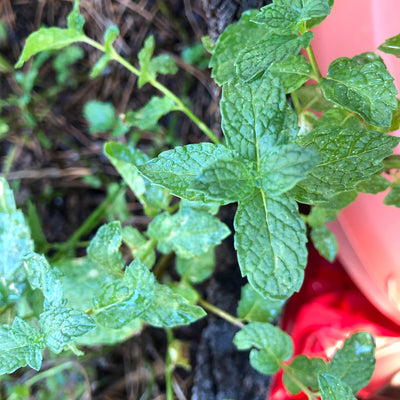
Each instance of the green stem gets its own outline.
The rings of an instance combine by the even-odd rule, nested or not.
[[[201,297],[199,297],[198,303],[206,309],[224,319],[230,323],[240,328],[243,328],[244,324],[243,323],[240,319],[233,316],[225,311],[210,303],[205,300]]]
[[[295,109],[297,114],[300,115],[302,112],[303,111],[301,106],[300,101],[295,91],[290,94]]]
[[[173,335],[172,330],[171,328],[166,328],[167,340],[167,349],[165,363],[165,376],[166,394],[167,400],[174,400],[173,389],[172,381],[173,375],[173,369],[174,369],[171,361],[170,351],[170,347],[174,339]]]
[[[216,144],[220,144],[219,140],[203,121],[202,121],[183,103],[181,99],[177,97],[174,93],[155,79],[150,76],[146,78],[151,85],[173,101],[176,105],[178,110],[182,112],[192,120],[199,128],[204,134],[208,136],[211,141]],[[136,68],[126,60],[122,57],[112,48],[112,52],[108,53],[111,58],[123,66],[132,73],[137,76],[141,75],[140,74],[140,70]],[[106,52],[105,47],[93,40],[85,36],[84,42],[100,50],[105,53]]]
[[[318,66],[311,44],[307,47],[307,54],[313,70],[315,77],[314,77],[317,82],[320,82],[322,75]]]

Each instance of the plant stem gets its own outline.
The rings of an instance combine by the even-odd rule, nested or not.
[[[167,400],[174,400],[173,391],[172,379],[173,375],[173,366],[171,361],[170,351],[170,347],[174,339],[172,329],[170,328],[166,328],[165,331],[166,331],[167,339],[167,347],[165,363],[165,376],[166,394]]]
[[[307,49],[306,50],[315,76],[315,80],[318,82],[320,82],[322,75],[318,66],[311,44],[307,47]]]
[[[243,323],[240,319],[233,316],[225,311],[210,303],[205,300],[201,297],[199,297],[198,303],[206,309],[224,319],[230,323],[240,328],[243,328],[244,324]]]
[[[299,116],[301,114],[303,110],[302,109],[299,99],[296,93],[297,92],[292,92],[290,95],[296,112]]]
[[[178,110],[181,111],[193,121],[206,136],[208,136],[211,141],[216,144],[220,144],[219,140],[203,121],[202,121],[184,104],[180,98],[179,98],[166,87],[159,82],[155,79],[149,76],[147,79],[151,85],[173,101],[176,105]],[[140,70],[136,68],[126,60],[122,57],[113,49],[111,53],[108,53],[111,58],[123,66],[136,76],[140,76]],[[100,50],[105,53],[105,47],[93,40],[85,36],[84,42]]]

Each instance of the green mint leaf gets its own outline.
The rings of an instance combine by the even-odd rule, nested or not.
[[[7,181],[4,177],[0,177],[0,213],[11,214],[16,211],[17,211],[16,204],[15,202],[13,193],[9,186]]]
[[[313,243],[315,247],[318,251],[320,255],[321,255],[329,261],[333,262],[337,254],[338,248],[338,244],[335,235],[324,225],[317,228],[311,229],[311,238]]]
[[[292,394],[297,394],[301,392],[302,388],[298,386],[297,382],[300,382],[308,388],[316,392],[319,388],[318,375],[325,372],[327,368],[325,361],[321,358],[309,358],[304,355],[299,355],[292,360],[289,366],[286,367],[283,377],[283,382],[287,390]]]
[[[54,27],[50,28],[41,28],[37,31],[29,35],[19,59],[15,66],[16,68],[20,68],[27,61],[33,56],[40,52],[50,50],[54,50],[63,48],[77,42],[83,41],[85,37],[83,34],[72,28],[66,29]]]
[[[153,78],[157,78],[157,74],[162,74],[164,75],[169,74],[176,74],[178,70],[176,63],[173,57],[167,54],[163,54],[155,57],[151,59],[149,66],[149,73]]]
[[[158,249],[165,254],[171,251],[175,251],[179,256],[188,258],[194,255],[199,255],[207,251],[217,245],[230,234],[229,228],[215,217],[203,211],[185,208],[172,215],[165,212],[154,218],[154,220],[149,224],[147,233],[151,239],[158,241]]]
[[[157,124],[159,119],[170,112],[177,109],[176,104],[169,98],[165,96],[163,97],[153,96],[146,104],[145,106],[138,110],[134,111],[128,111],[126,114],[126,122],[128,126],[134,126],[142,130],[147,130],[153,128]]]
[[[94,300],[94,308],[95,314],[93,315],[97,322],[105,327],[117,329],[121,328],[142,314],[152,303],[154,299],[156,282],[153,274],[148,269],[139,259],[135,259],[125,270],[124,277],[104,284],[102,291]]]
[[[211,249],[199,255],[192,256],[191,258],[186,258],[178,256],[176,259],[176,270],[182,277],[190,282],[194,283],[198,283],[202,282],[211,276],[214,270],[215,262],[214,248]]]
[[[215,45],[209,65],[212,69],[212,77],[218,85],[222,85],[232,80],[236,75],[236,71],[235,62],[239,52],[245,47],[250,47],[256,44],[262,38],[268,34],[264,26],[256,23],[250,20],[257,14],[257,10],[250,10],[243,13],[238,23],[229,25],[219,37]],[[246,42],[245,44],[242,37],[246,37]]]
[[[54,352],[58,354],[63,350],[66,345],[71,344],[75,341],[75,339],[87,333],[95,328],[95,323],[88,315],[81,311],[64,307],[60,307],[56,308],[51,308],[40,314],[39,326],[44,336],[44,341],[47,347]]]
[[[125,226],[122,231],[123,241],[130,249],[134,258],[138,258],[150,269],[154,264],[156,259],[155,250],[154,251],[155,244],[153,240],[148,240],[136,229],[131,226]]]
[[[347,110],[340,108],[335,107],[325,111],[323,115],[317,121],[314,125],[315,128],[322,129],[329,129],[335,126],[340,126],[344,128],[352,129],[357,130],[366,130],[366,127],[358,117],[350,114]]]
[[[319,154],[309,149],[305,149],[294,143],[273,147],[264,152],[260,160],[260,171],[259,175],[260,185],[263,191],[270,197],[278,196],[293,188],[298,182],[305,178],[310,169],[318,163],[319,159]]]
[[[217,145],[209,143],[200,143],[183,146],[178,146],[171,150],[163,152],[156,158],[137,166],[142,175],[154,183],[162,186],[170,190],[171,194],[184,199],[207,202],[207,197],[204,192],[193,189],[193,184],[196,178],[201,174],[203,170],[211,165],[218,160],[234,160],[233,153],[223,145]]]
[[[254,190],[254,185],[253,178],[245,164],[237,160],[234,159],[230,160],[218,160],[214,163],[203,169],[202,173],[196,178],[192,185],[193,189],[201,191],[205,193],[207,198],[222,204],[227,204],[241,200],[249,196]]]
[[[281,62],[273,63],[270,69],[270,73],[274,76],[278,78],[281,82],[283,86],[285,93],[290,93],[296,90],[301,87],[304,83],[312,77],[313,70],[311,66],[303,55],[290,55],[287,59]]]
[[[269,29],[277,30],[278,32],[293,31],[300,31],[302,22],[312,20],[319,17],[324,17],[317,20],[319,24],[330,13],[333,1],[325,0],[274,0],[273,3],[262,8],[259,14],[256,16],[255,21],[261,23],[266,23]],[[307,27],[312,27],[313,25]]]
[[[99,228],[95,236],[91,241],[89,246],[87,249],[87,254],[92,261],[111,271],[119,271],[123,269],[124,265],[124,261],[119,250],[122,242],[122,231],[120,221],[115,221],[104,225]]]
[[[307,32],[300,36],[296,34],[280,35],[269,35],[263,39],[260,40],[252,46],[247,46],[246,48],[239,52],[235,63],[237,70],[237,72],[241,79],[248,81],[254,78],[258,75],[268,70],[274,62],[281,62],[286,60],[291,55],[297,55],[302,48],[308,47],[313,36],[312,32]]]
[[[379,46],[378,49],[386,53],[390,54],[395,55],[400,58],[400,34],[399,34],[387,39],[384,43]]]
[[[252,197],[243,202],[239,202],[238,209],[234,219],[235,233],[235,246],[242,275],[246,275],[250,283],[259,293],[265,297],[278,300],[284,300],[300,289],[303,280],[307,257],[306,242],[307,242],[305,226],[299,214],[296,202],[292,199],[284,195],[280,197],[270,198],[258,189]]]
[[[400,183],[396,182],[391,185],[391,188],[389,192],[384,199],[384,204],[390,206],[394,206],[400,208]]]
[[[79,0],[74,0],[74,5],[72,10],[69,14],[67,18],[67,24],[68,28],[75,31],[80,34],[83,34],[83,27],[85,22],[84,17],[80,14],[79,9]]]
[[[156,284],[155,295],[153,302],[140,317],[143,320],[156,327],[172,327],[182,325],[187,325],[205,316],[206,314],[202,308],[191,304],[182,296],[173,292],[169,287],[160,284]]]
[[[328,364],[327,373],[336,377],[349,386],[354,394],[357,394],[360,389],[367,385],[370,380],[375,367],[375,344],[371,334],[364,332],[357,332],[349,338],[345,340],[343,347],[337,351]]]
[[[104,44],[106,53],[111,53],[113,43],[120,33],[120,32],[117,26],[113,25],[112,25],[108,27],[104,33]]]
[[[296,95],[298,96],[300,104],[303,109],[309,109],[320,112],[328,110],[332,107],[332,103],[325,98],[318,84],[308,84],[303,86],[296,90]]]
[[[314,150],[320,154],[320,161],[298,185],[293,189],[293,193],[299,202],[311,204],[315,202],[325,201],[337,193],[354,189],[358,183],[364,181],[374,174],[382,170],[382,160],[391,154],[393,149],[399,142],[398,138],[383,133],[372,131],[357,130],[336,127],[328,129],[317,129],[310,133],[299,138],[296,142],[302,147]]]
[[[265,76],[260,79],[249,83],[238,80],[225,85],[223,89],[221,103],[222,129],[224,133],[228,147],[239,153],[241,157],[253,162],[259,167],[261,155],[271,147],[287,143],[295,138],[298,132],[297,117],[286,100],[286,96],[278,79],[269,76]]]
[[[369,193],[376,194],[380,192],[384,191],[390,187],[391,183],[390,181],[379,174],[374,174],[376,175],[373,175],[367,180],[359,183],[356,187],[357,190],[364,193]]]
[[[108,54],[104,54],[100,56],[100,57],[97,61],[93,66],[90,73],[90,78],[93,79],[101,75],[108,64],[111,60],[111,58]]]
[[[345,108],[358,114],[368,123],[372,125],[385,127],[391,125],[392,115],[393,110],[397,110],[397,101],[396,99],[397,91],[393,83],[393,78],[386,69],[385,65],[380,60],[364,63],[365,58],[361,63],[359,59],[351,59],[343,57],[332,62],[328,69],[327,78],[322,78],[320,86],[327,99]]]
[[[328,374],[320,374],[318,379],[321,392],[321,399],[324,400],[357,400],[353,395],[351,388],[345,383],[338,378],[332,375]]]
[[[89,132],[92,133],[103,132],[107,132],[111,130],[115,124],[117,119],[116,113],[114,107],[111,103],[107,102],[103,102],[95,100],[91,100],[86,103],[83,110],[84,117],[88,121],[89,125]]]
[[[212,201],[207,202],[193,201],[182,199],[180,202],[179,207],[182,209],[190,208],[188,209],[198,210],[206,212],[211,215],[215,215],[219,212],[220,204],[216,202],[210,202]]]
[[[45,257],[32,252],[29,253],[24,256],[24,265],[28,279],[32,289],[39,289],[43,293],[45,300],[44,306],[46,308],[51,306],[56,307],[63,305],[64,299],[63,289],[61,279],[62,275],[58,268],[50,266]]]
[[[48,243],[43,231],[41,217],[40,217],[34,204],[30,200],[28,203],[28,223],[32,238],[35,245],[36,251],[40,252],[48,247]]]
[[[41,336],[37,330],[32,327],[22,319],[16,317],[13,323],[12,327],[5,325],[0,326],[0,375],[9,374],[21,367],[28,365],[35,370],[39,370],[41,366],[42,360],[43,341]]]
[[[239,350],[253,349],[250,352],[250,364],[258,371],[264,374],[272,374],[278,371],[281,362],[287,360],[292,356],[293,350],[293,344],[291,338],[284,332],[280,329],[268,323],[252,322],[243,327],[234,337],[233,342]]]
[[[284,302],[280,300],[272,300],[264,297],[254,290],[250,284],[245,284],[241,290],[241,298],[238,305],[237,312],[239,318],[247,321],[268,322],[272,323],[279,315],[284,304]]]
[[[152,57],[154,52],[155,44],[154,36],[151,35],[145,40],[143,48],[139,51],[138,56],[140,67],[140,72],[138,82],[138,87],[141,88],[144,84],[148,82],[149,76],[149,69],[151,57]]]

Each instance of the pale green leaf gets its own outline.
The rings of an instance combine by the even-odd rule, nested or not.
[[[73,8],[69,14],[67,18],[67,25],[69,29],[74,30],[78,33],[82,34],[83,32],[83,27],[85,22],[84,17],[80,14],[79,7],[79,0],[74,0],[74,3]]]
[[[307,174],[319,161],[319,154],[309,149],[303,148],[294,143],[273,147],[262,154],[260,162],[260,170],[258,178],[260,182],[260,186],[268,197],[273,197],[278,196],[286,192],[295,186],[300,181],[305,178]]]
[[[343,347],[336,352],[328,365],[327,373],[336,377],[349,386],[354,394],[357,394],[359,390],[369,383],[375,367],[375,345],[374,340],[370,333],[364,332],[356,332],[349,338],[345,340]]]
[[[94,312],[93,316],[97,322],[106,327],[117,329],[121,328],[142,314],[154,301],[156,281],[154,276],[148,269],[139,259],[135,259],[126,269],[123,278],[112,281],[104,284],[100,293],[94,298]]]
[[[139,51],[138,56],[140,67],[140,72],[138,82],[138,87],[141,88],[144,84],[148,82],[149,77],[149,73],[150,61],[152,56],[154,52],[155,45],[155,41],[154,36],[151,35],[145,40],[143,48]]]
[[[230,160],[218,160],[204,169],[200,175],[196,178],[192,185],[193,189],[202,191],[206,194],[207,198],[212,200],[221,204],[227,204],[241,200],[249,196],[254,191],[254,183],[253,178],[245,164],[235,159]]]
[[[122,231],[123,241],[130,249],[134,258],[138,258],[150,269],[154,264],[156,259],[155,250],[155,242],[152,240],[147,240],[138,230],[131,226],[125,226]]]
[[[60,353],[66,345],[71,344],[76,341],[75,339],[87,333],[95,328],[95,324],[91,317],[81,311],[70,308],[62,307],[58,307],[56,308],[51,308],[40,314],[39,326],[43,335],[46,346],[56,353]]]
[[[391,183],[390,181],[381,175],[379,174],[375,174],[377,175],[372,175],[368,180],[361,182],[357,185],[356,189],[361,192],[365,193],[369,193],[376,194],[380,192],[384,191],[390,187]]]
[[[206,314],[202,308],[191,304],[183,297],[173,292],[171,289],[164,285],[156,284],[155,295],[153,302],[140,317],[140,318],[154,326],[161,327],[170,327],[182,325],[187,325],[205,316]]]
[[[107,54],[102,54],[93,66],[89,75],[92,80],[102,74],[105,69],[110,61],[111,61],[111,57]]]
[[[384,199],[384,204],[390,206],[394,206],[400,208],[400,183],[393,183],[389,192]]]
[[[235,232],[235,246],[242,275],[246,275],[250,283],[257,291],[265,297],[280,300],[284,300],[300,289],[303,280],[307,257],[306,242],[307,242],[305,226],[299,214],[296,202],[292,199],[284,195],[280,197],[268,198],[262,191],[257,190],[252,197],[243,202],[239,202],[238,209],[234,220]]]
[[[251,284],[245,284],[241,290],[241,296],[237,310],[238,317],[244,320],[249,321],[268,322],[272,323],[278,316],[284,304],[284,302],[280,300],[273,300],[265,298],[252,288]]]
[[[113,43],[120,33],[119,29],[116,25],[112,25],[108,27],[104,33],[104,44],[106,53],[111,53]]]
[[[9,186],[7,181],[4,177],[0,176],[0,213],[11,214],[17,210],[15,202],[13,193]]]
[[[283,377],[283,382],[287,390],[292,394],[297,394],[301,392],[302,388],[298,386],[298,382],[301,382],[304,386],[316,392],[319,388],[318,377],[320,373],[326,372],[327,367],[325,361],[320,358],[309,358],[304,355],[299,355],[292,360],[289,366],[286,367]]]
[[[99,228],[95,236],[91,241],[89,246],[87,249],[87,253],[90,259],[104,268],[113,271],[117,271],[123,269],[124,265],[124,261],[119,250],[122,242],[122,231],[120,221],[115,221],[104,225]]]
[[[234,337],[233,342],[239,350],[253,349],[250,352],[250,364],[258,371],[264,374],[272,374],[278,371],[280,362],[287,360],[292,356],[293,350],[293,344],[291,338],[279,328],[268,323],[252,322],[243,327]]]
[[[106,132],[111,131],[116,122],[116,113],[114,107],[111,103],[92,100],[86,103],[83,110],[84,117],[88,121],[89,125],[89,133]]]
[[[178,273],[184,278],[193,283],[199,283],[205,280],[210,277],[214,269],[215,263],[215,259],[214,250],[213,248],[199,255],[192,256],[191,258],[186,258],[177,256],[176,263],[176,268]]]
[[[320,374],[318,379],[321,392],[321,400],[356,400],[349,386],[337,377],[329,374]]]
[[[36,370],[40,369],[42,361],[43,340],[38,331],[31,326],[26,322],[20,318],[16,317],[11,328],[7,325],[0,326],[0,375],[12,373],[19,368],[27,365]]]
[[[172,215],[165,212],[156,217],[149,225],[147,232],[150,238],[158,241],[158,249],[164,253],[175,251],[179,256],[188,258],[194,255],[199,255],[209,250],[218,244],[231,233],[229,228],[215,217],[203,211],[185,208]]]
[[[41,28],[29,35],[19,59],[15,67],[19,68],[34,55],[43,51],[60,49],[77,42],[83,41],[86,38],[83,34],[72,28],[65,29],[54,27],[50,28]]]
[[[345,108],[358,114],[368,123],[372,125],[385,127],[391,125],[392,115],[393,110],[397,110],[397,91],[393,83],[393,79],[382,62],[377,60],[363,64],[356,60],[343,57],[332,62],[329,67],[327,77],[321,79],[320,86],[327,99]]]
[[[137,166],[142,175],[154,183],[169,189],[171,193],[177,196],[188,200],[207,201],[205,193],[201,191],[194,190],[192,187],[195,180],[202,172],[206,168],[213,164],[216,160],[232,160],[234,157],[232,152],[223,145],[217,145],[210,143],[201,143],[197,144],[190,144],[186,146],[178,146],[171,150],[163,152],[156,158]]]
[[[235,62],[237,72],[241,79],[248,81],[254,78],[258,75],[266,71],[276,62],[281,62],[285,60],[291,55],[295,55],[299,54],[300,50],[307,47],[313,37],[312,32],[307,32],[300,36],[296,34],[278,35],[270,35],[258,41],[253,46],[248,46],[244,49],[240,51]]]
[[[293,193],[298,201],[310,204],[315,202],[326,201],[334,195],[344,191],[350,191],[356,187],[358,183],[364,181],[373,175],[382,170],[382,160],[391,154],[393,149],[399,142],[398,138],[380,132],[348,129],[339,127],[335,127],[328,129],[317,129],[307,135],[301,136],[297,142],[300,146],[316,151],[320,154],[320,161],[300,183],[293,189]]]
[[[163,54],[156,56],[150,60],[149,67],[149,73],[155,80],[158,74],[173,74],[177,73],[178,69],[177,65],[173,57],[167,54]]]
[[[258,166],[263,153],[273,146],[285,144],[295,139],[298,131],[297,118],[287,101],[283,89],[278,79],[266,75],[255,81],[248,83],[238,80],[224,86],[221,102],[222,128],[228,147],[239,153],[241,157],[253,162]]]
[[[311,238],[313,243],[315,247],[321,255],[329,261],[333,262],[337,254],[338,248],[338,244],[335,235],[324,225],[317,228],[311,229]]]
[[[400,58],[400,34],[399,34],[387,39],[384,43],[379,46],[378,49],[386,53],[395,55]]]
[[[279,79],[283,86],[285,93],[290,93],[296,90],[301,87],[304,83],[312,77],[312,68],[305,57],[302,55],[291,55],[284,61],[272,64],[270,71],[271,74]]]

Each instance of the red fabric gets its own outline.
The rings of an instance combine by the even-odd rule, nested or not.
[[[285,308],[281,325],[282,329],[291,335],[294,343],[294,354],[304,354],[310,357],[321,357],[327,359],[333,355],[337,348],[341,347],[345,338],[358,331],[366,331],[372,334],[377,342],[377,364],[375,373],[368,387],[359,392],[359,397],[368,398],[378,389],[388,382],[393,375],[393,371],[400,370],[400,347],[397,354],[390,351],[390,368],[387,363],[388,357],[384,350],[396,343],[392,350],[400,346],[400,327],[384,316],[367,300],[350,279],[339,263],[331,264],[318,255],[315,250],[311,248],[305,281],[300,292],[292,296]],[[283,386],[281,374],[277,374],[274,379],[270,396],[270,400],[281,400],[308,399],[303,395],[290,395]]]

